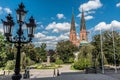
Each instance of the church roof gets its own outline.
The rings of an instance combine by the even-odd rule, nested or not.
[[[71,27],[70,32],[72,30],[76,31],[75,25],[74,14],[72,10],[72,16]]]
[[[86,30],[85,20],[84,15],[84,11],[82,10],[81,20],[80,31],[82,30]]]
[[[88,44],[90,42],[88,42],[84,40],[80,42],[80,46],[82,46]]]

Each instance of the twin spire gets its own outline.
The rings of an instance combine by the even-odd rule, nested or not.
[[[81,17],[80,30],[80,40],[77,39],[76,30],[74,16],[74,9],[72,7],[72,17],[71,22],[70,35],[70,41],[77,46],[81,45],[80,44],[83,40],[87,41],[87,34],[85,22],[84,13],[83,8],[82,11]]]
[[[86,30],[85,20],[84,15],[84,10],[82,9],[81,19],[80,32],[82,30]],[[72,30],[76,31],[75,26],[74,13],[74,9],[72,7],[72,18],[71,23],[71,27],[70,32]]]

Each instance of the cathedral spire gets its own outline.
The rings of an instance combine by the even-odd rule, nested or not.
[[[76,30],[75,26],[74,13],[73,8],[72,10],[72,17],[71,22],[70,35],[70,40],[75,46],[77,42],[77,40]]]
[[[81,21],[80,30],[80,43],[83,41],[87,41],[87,34],[85,22],[84,14],[84,10],[82,9]]]
[[[74,14],[74,9],[72,7],[72,18],[71,23],[71,27],[70,32],[72,30],[77,31],[75,29],[75,25]]]
[[[86,30],[85,20],[84,15],[84,11],[82,7],[82,11],[81,20],[80,31],[82,30]]]

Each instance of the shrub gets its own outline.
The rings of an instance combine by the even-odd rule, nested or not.
[[[59,65],[64,63],[63,62],[61,59],[60,59],[56,59],[55,63]]]
[[[37,66],[37,69],[52,69],[60,67],[59,66],[52,63],[48,65],[46,64],[41,64]]]
[[[28,57],[26,59],[26,65],[29,66],[35,64],[35,62]]]
[[[13,70],[15,65],[15,61],[14,60],[10,60],[8,61],[7,62],[5,68],[5,69],[9,70]]]
[[[73,66],[75,69],[82,70],[88,67],[92,67],[90,66],[92,65],[90,60],[85,58],[82,58],[80,59],[76,62],[73,64]]]
[[[74,62],[74,58],[70,58],[69,61],[69,63],[73,63]]]

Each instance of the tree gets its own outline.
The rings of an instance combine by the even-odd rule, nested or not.
[[[77,47],[74,45],[69,41],[61,41],[57,43],[56,50],[59,57],[64,63],[68,63],[70,58],[74,58],[73,52],[78,51],[78,47]]]
[[[6,50],[5,45],[6,44],[4,40],[4,36],[0,33],[0,67],[4,67],[6,62],[7,62],[7,54]]]
[[[94,46],[90,45],[91,44],[87,44],[83,46],[82,46],[79,52],[78,59],[82,58],[86,58],[92,60],[92,55],[94,48],[95,50]]]
[[[59,65],[59,67],[62,63],[63,65],[63,61],[59,59],[56,59],[55,63]]]
[[[91,67],[92,65],[92,56],[94,55],[92,55],[95,48],[93,48],[95,47],[89,44],[85,44],[87,45],[84,45],[80,48],[78,56],[78,61],[75,62],[73,66],[75,69],[85,69],[87,67]]]
[[[24,52],[27,58],[28,56],[30,59],[31,60],[35,62],[38,62],[38,56],[36,51],[35,48],[34,44],[30,43],[29,44],[23,45],[23,47],[21,51],[21,53]]]
[[[114,38],[114,42],[115,40],[114,44],[115,43],[114,49],[115,47],[116,59],[118,65],[120,62],[119,55],[120,57],[120,45],[119,47],[120,43],[120,34],[118,32],[114,31],[113,32],[114,36],[112,35],[112,31],[106,31],[101,34],[102,36],[102,40],[103,44],[102,48],[103,46],[104,59],[104,63],[108,63],[107,62],[110,64],[114,64],[114,54],[113,50],[114,52],[113,47],[113,36]],[[95,35],[93,38],[93,42],[92,40],[91,44],[94,45],[96,50],[97,56],[99,56],[99,60],[98,58],[99,62],[100,63],[101,63],[100,60],[101,62],[100,58],[101,54],[101,49],[100,38],[100,34]]]
[[[39,59],[40,61],[41,59],[41,62],[47,61],[47,57],[46,44],[44,43],[42,43],[40,47],[36,47],[36,50],[37,54],[39,57],[38,56]]]
[[[14,48],[12,43],[6,42],[6,46],[5,44],[6,50],[7,60],[14,60],[15,59],[15,55],[17,51],[15,50],[15,46]]]

